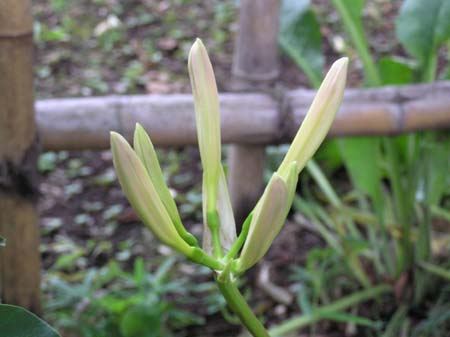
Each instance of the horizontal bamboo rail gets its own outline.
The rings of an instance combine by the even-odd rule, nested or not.
[[[150,134],[155,144],[163,146],[195,144],[197,140],[192,96],[185,94],[171,95],[119,96],[43,100],[36,103],[37,121],[44,150],[95,149],[104,149],[109,147],[109,131],[114,130],[131,137],[136,122],[143,124]],[[421,130],[450,128],[450,81],[437,83],[397,87],[392,86],[373,89],[350,89],[346,92],[343,103],[330,132],[330,136],[379,135],[391,135]],[[315,94],[313,90],[298,89],[281,95],[250,93],[226,93],[221,95],[222,140],[226,143],[253,144],[275,144],[292,139],[305,115]]]

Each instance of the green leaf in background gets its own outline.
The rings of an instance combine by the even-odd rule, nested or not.
[[[446,42],[447,48],[447,66],[445,70],[443,72],[442,79],[445,80],[450,80],[450,40]]]
[[[6,337],[60,337],[60,335],[51,327],[45,322],[30,312],[20,307],[10,305],[0,304],[0,335]]]
[[[362,11],[366,2],[365,0],[332,0],[331,2],[338,12],[347,33],[363,64],[365,77],[366,81],[366,85],[373,87],[375,86],[379,86],[381,81],[377,68],[370,52],[368,43],[364,29],[362,18]]]
[[[164,310],[161,303],[158,304],[154,303],[148,305],[140,304],[129,308],[122,318],[120,325],[120,330],[124,337],[157,337],[162,336],[162,325],[163,319],[162,315]]]
[[[419,189],[421,185],[427,188],[423,191],[424,197],[428,202],[429,206],[438,205],[442,199],[448,187],[448,182],[446,181],[450,167],[450,161],[449,157],[450,149],[450,139],[448,136],[447,139],[435,139],[428,142],[424,145],[425,154],[424,158],[427,163],[425,170],[421,175],[421,179],[426,179],[426,182],[419,183]]]
[[[325,313],[321,315],[322,318],[332,320],[338,322],[343,322],[356,325],[364,326],[372,328],[379,328],[382,326],[382,322],[379,322],[368,319],[364,317],[358,316],[351,314],[340,312],[333,312],[331,313]]]
[[[378,211],[381,211],[383,200],[381,186],[382,174],[379,165],[379,156],[380,142],[379,138],[367,137],[354,137],[345,139],[340,142],[341,153],[344,159],[345,165],[352,181],[354,186],[371,197],[373,203]]]
[[[340,150],[339,145],[339,141],[335,139],[326,139],[319,148],[314,157],[315,160],[320,163],[321,166],[324,171],[328,175],[343,166],[343,161]]]
[[[322,79],[322,72],[324,65],[324,57],[322,51],[322,38],[318,21],[315,14],[311,8],[309,0],[283,0],[280,15],[280,24],[279,43],[284,52],[289,55],[300,68],[304,71],[312,85],[317,88],[320,84]]]
[[[401,58],[389,57],[382,57],[379,62],[378,68],[380,72],[381,78],[384,85],[405,85],[411,83],[413,79],[413,67],[409,61]]]
[[[436,70],[438,49],[442,44],[450,38],[450,1],[446,0],[405,0],[401,8],[396,23],[396,33],[399,40],[408,52],[419,60],[423,69],[423,81],[431,81],[434,79]]]
[[[348,11],[358,30],[363,31],[365,31],[364,30],[361,18],[362,11],[365,5],[366,1],[367,0],[337,0],[337,2],[339,2],[348,9]]]
[[[442,277],[448,281],[450,281],[450,270],[430,263],[424,262],[420,262],[419,265],[422,268],[436,276]]]

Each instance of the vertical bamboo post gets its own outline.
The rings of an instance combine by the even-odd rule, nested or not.
[[[36,184],[36,128],[34,116],[32,66],[32,21],[30,0],[0,0],[0,7],[0,236],[7,238],[6,247],[0,251],[0,295],[2,302],[23,306],[35,312],[40,312],[40,267],[38,219],[35,203],[37,193]]]
[[[278,63],[277,40],[279,17],[279,0],[240,0],[239,30],[235,46],[232,73],[232,82],[233,90],[265,89],[271,85],[278,76]],[[248,213],[253,207],[261,194],[263,178],[263,171],[265,159],[265,146],[256,146],[232,145],[229,150],[229,188],[237,223],[241,224]]]

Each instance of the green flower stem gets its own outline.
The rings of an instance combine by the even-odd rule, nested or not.
[[[211,233],[211,237],[213,248],[213,253],[215,258],[221,258],[223,257],[223,253],[220,238],[220,219],[217,211],[215,210],[213,211],[208,211],[207,214],[207,223]]]
[[[225,261],[229,261],[234,258],[242,247],[245,242],[246,239],[249,231],[250,225],[252,219],[253,213],[250,213],[249,215],[244,222],[241,232],[225,256]]]
[[[229,269],[224,271],[216,278],[216,282],[222,294],[233,312],[238,316],[242,323],[254,337],[271,337],[262,324],[257,318],[240,292],[236,285],[235,281],[232,281],[230,277],[230,272]]]
[[[223,255],[220,239],[220,237],[219,228],[212,228],[211,231],[213,246],[213,251],[214,257],[219,258],[221,258]]]
[[[216,271],[220,271],[224,269],[225,265],[220,261],[219,261],[213,257],[210,256],[204,251],[200,248],[196,247],[194,247],[191,254],[187,257],[194,262],[205,266],[210,268],[211,269]]]
[[[392,286],[385,284],[379,286],[367,289],[350,295],[335,302],[313,310],[311,314],[307,315],[302,315],[288,320],[277,326],[276,326],[269,330],[270,336],[276,337],[280,337],[286,334],[304,327],[313,324],[332,313],[340,312],[359,303],[379,296],[382,294],[392,292]]]

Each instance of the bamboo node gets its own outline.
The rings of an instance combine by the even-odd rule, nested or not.
[[[263,82],[269,82],[274,80],[278,78],[279,74],[279,70],[275,69],[269,72],[263,73],[251,73],[238,68],[238,66],[234,67],[233,68],[233,76],[237,77],[237,78],[248,81]]]
[[[18,163],[8,158],[4,158],[0,159],[0,191],[5,191],[12,192],[25,198],[34,201],[38,194],[38,176],[35,168],[39,151],[39,142],[37,138],[25,152],[23,157]]]
[[[293,120],[293,114],[291,100],[288,94],[288,89],[278,82],[274,87],[262,91],[269,95],[275,102],[277,107],[278,123],[277,133],[274,136],[274,143],[281,143],[289,140],[289,137]]]

